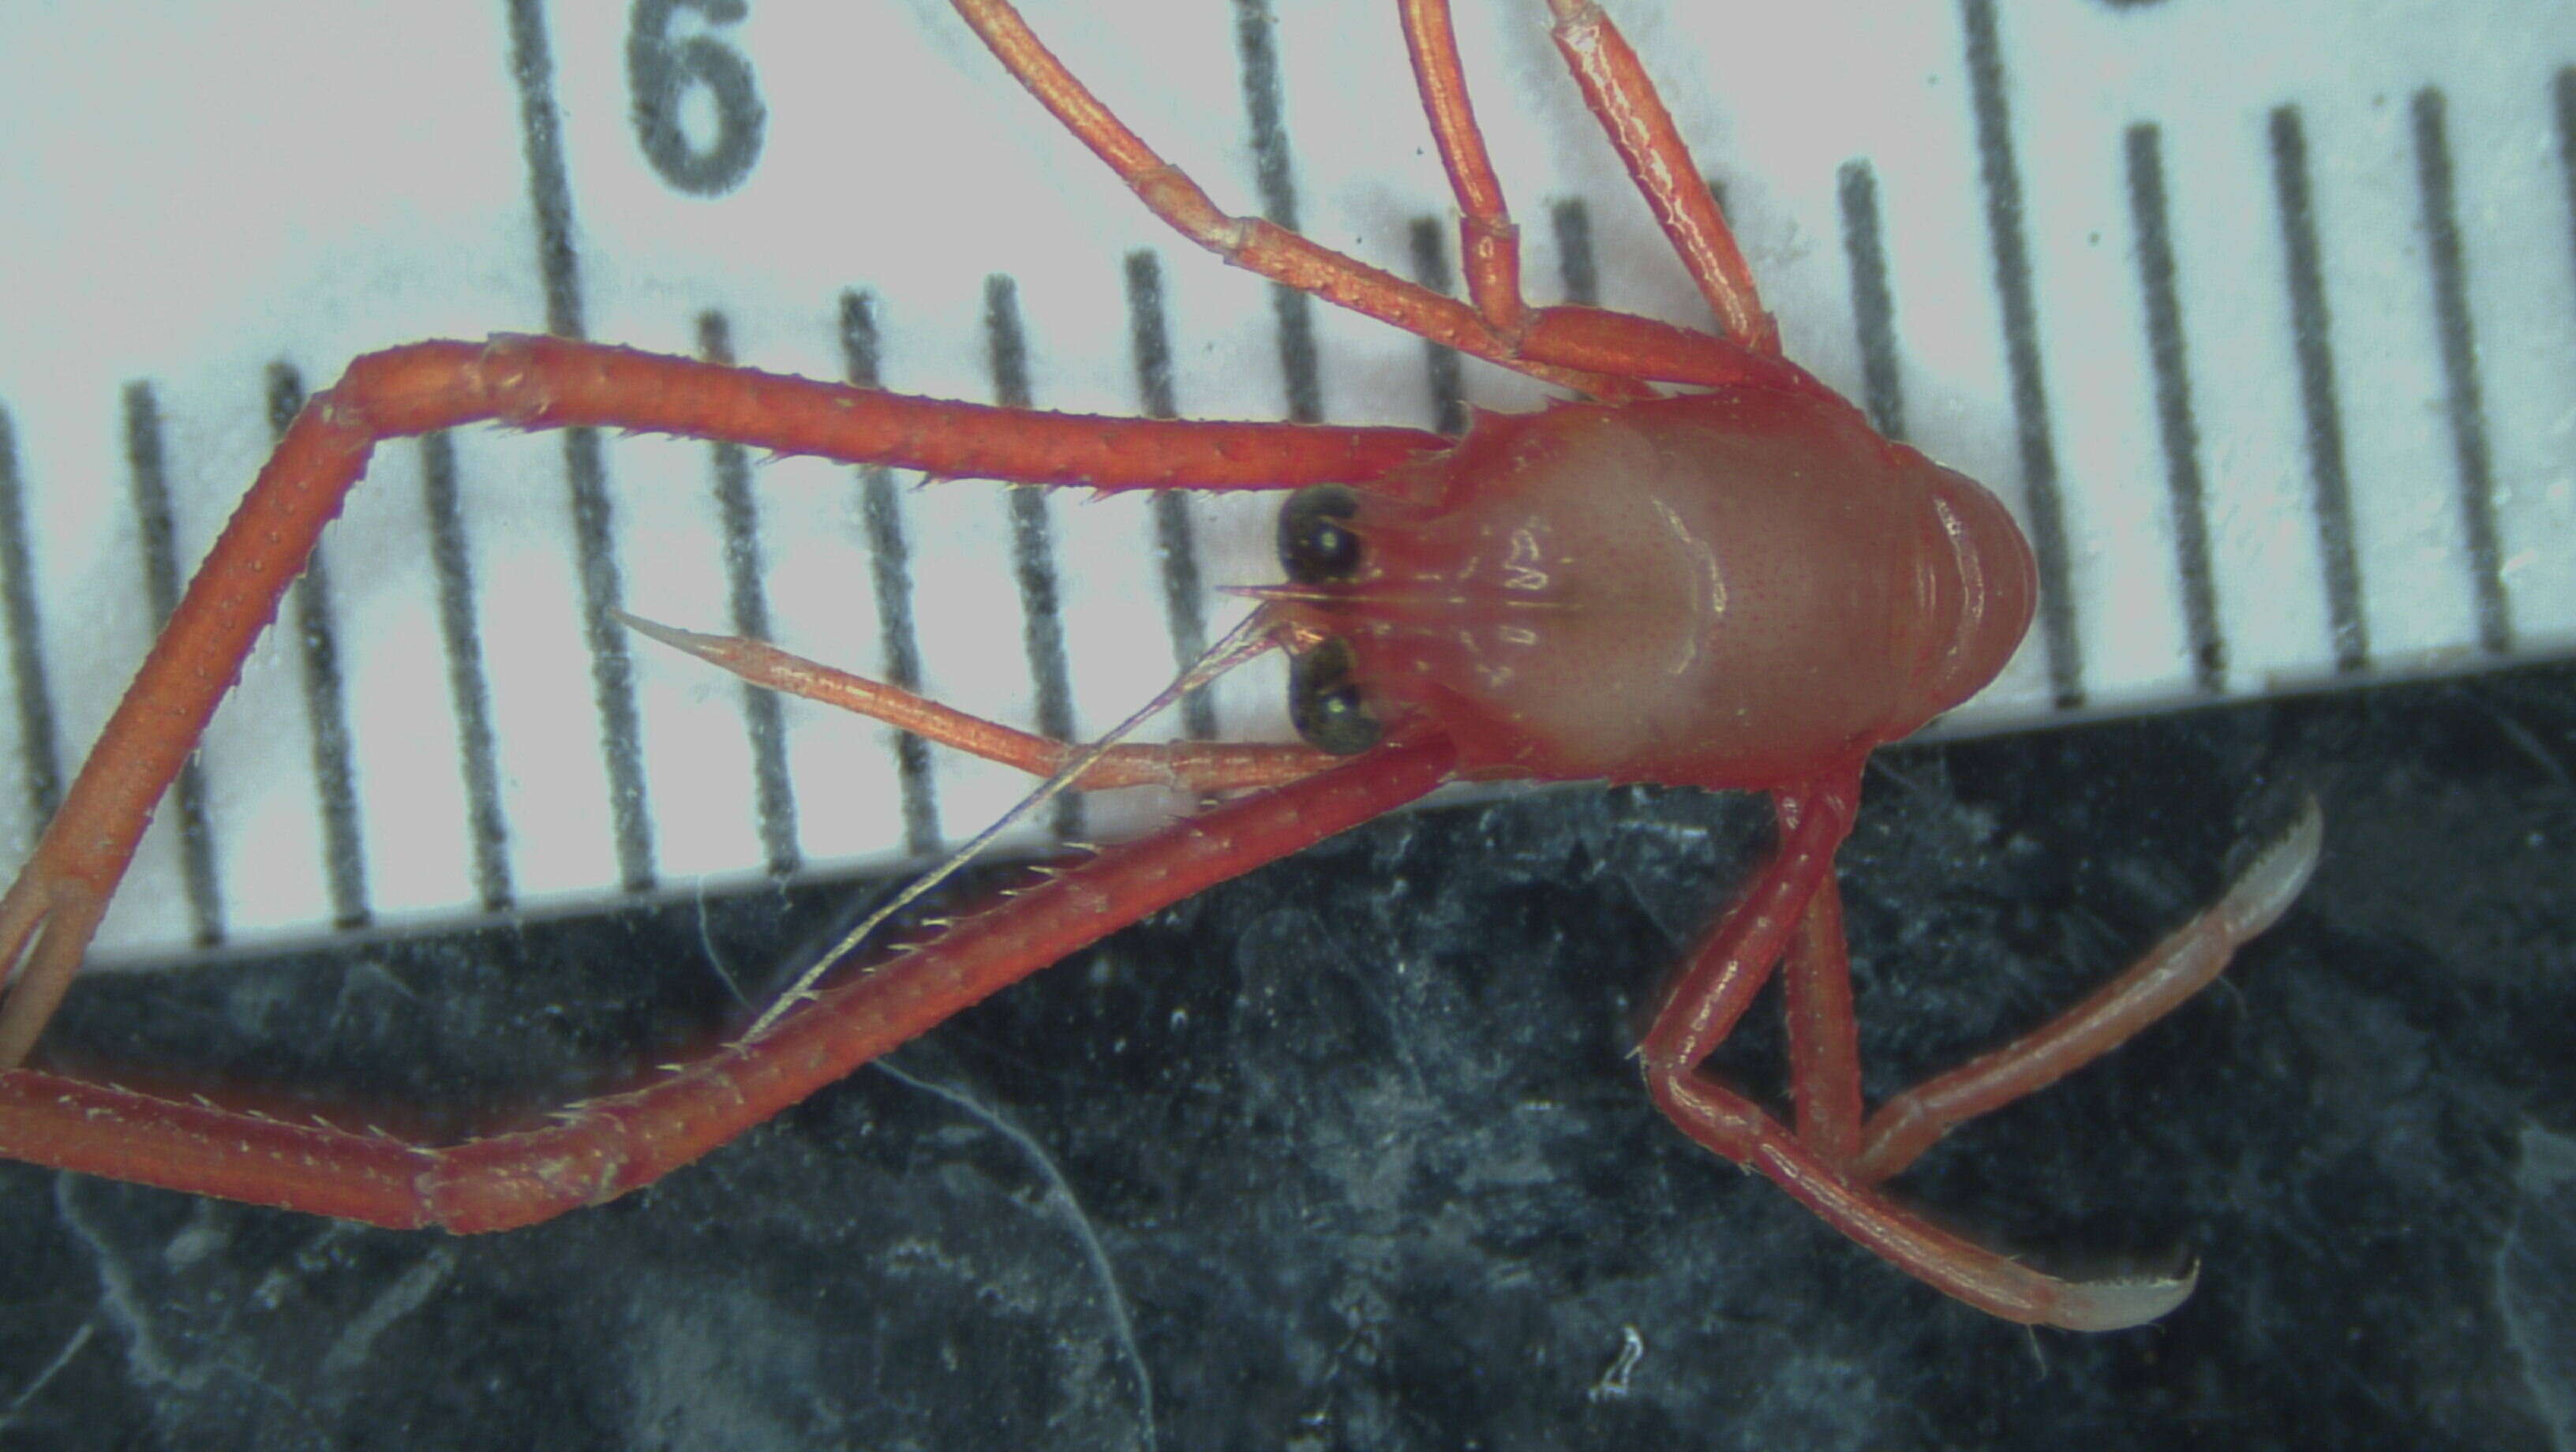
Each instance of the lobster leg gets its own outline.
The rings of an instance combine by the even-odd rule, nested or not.
[[[1500,184],[1473,113],[1457,49],[1448,0],[1401,0],[1401,17],[1417,88],[1459,207],[1462,267],[1472,304],[1490,327],[1505,334],[1517,329],[1527,308],[1521,293],[1518,230],[1509,215]]]
[[[1732,233],[1689,154],[1678,129],[1626,39],[1593,0],[1549,0],[1555,19],[1552,35],[1595,117],[1600,121],[1670,241],[1703,293],[1728,337],[1745,348],[1774,358],[1781,352],[1776,322],[1762,310],[1756,286]]]
[[[460,1232],[510,1229],[617,1196],[688,1163],[971,1004],[1156,910],[1418,798],[1449,777],[1455,752],[1436,744],[1387,747],[1319,775],[1212,809],[1151,838],[1106,849],[874,963],[850,965],[762,1032],[719,1043],[696,1059],[655,1069],[634,1087],[531,1117],[535,1126],[442,1145],[407,1143],[381,1133],[286,1120],[192,1095],[156,1095],[21,1069],[0,1075],[0,1155],[119,1179],[403,1228],[437,1224]]]
[[[0,977],[8,981],[0,1013],[0,1070],[20,1064],[61,999],[160,798],[195,746],[208,719],[380,440],[487,420],[533,429],[586,425],[725,439],[755,448],[917,468],[939,474],[1106,488],[1286,489],[1317,482],[1366,483],[1448,441],[1416,430],[1079,418],[922,399],[553,338],[504,336],[484,342],[420,343],[358,358],[336,386],[307,403],[212,549],[0,908]]]
[[[1519,316],[1503,327],[1475,306],[1431,291],[1308,240],[1263,219],[1230,215],[1129,129],[1047,50],[1007,0],[951,0],[998,60],[1062,125],[1113,170],[1152,212],[1181,235],[1235,266],[1524,374],[1598,398],[1640,397],[1635,380],[1649,378],[1708,385],[1775,379],[1784,371],[1806,378],[1767,351],[1651,320],[1591,308],[1558,306]],[[1474,134],[1458,87],[1454,123],[1447,121],[1427,82],[1425,98],[1446,156],[1455,156],[1460,137]],[[1462,208],[1476,216],[1485,194],[1461,191]],[[1424,0],[1418,10],[1446,12],[1437,0]],[[1452,46],[1444,69],[1454,80],[1456,65]]]
[[[1778,807],[1785,829],[1774,858],[1742,900],[1697,946],[1640,1050],[1650,1094],[1671,1120],[1703,1146],[1772,1180],[1835,1228],[1941,1291],[2004,1319],[2084,1330],[2116,1329],[2155,1319],[2189,1296],[2191,1276],[2077,1283],[2046,1275],[1947,1231],[1909,1212],[1738,1092],[1719,1083],[1702,1065],[1739,1019],[1762,982],[1810,921],[1856,807],[1857,791],[1847,783],[1780,793]]]
[[[1798,1138],[1829,1163],[1846,1164],[1858,1154],[1862,1143],[1863,1101],[1848,951],[1838,886],[1830,873],[1819,884],[1788,947],[1783,973],[1784,1009],[1788,1038],[1792,1101]]]
[[[2322,840],[2322,817],[2311,799],[2285,835],[2257,857],[2221,899],[2162,940],[2122,974],[2038,1030],[1890,1099],[1869,1117],[1853,1174],[1870,1184],[1898,1173],[1955,1126],[2045,1087],[2116,1047],[2174,1009],[2217,978],[2240,946],[2272,925],[2298,895],[2315,867]]]

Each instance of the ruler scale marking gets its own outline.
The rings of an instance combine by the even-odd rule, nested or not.
[[[2313,513],[2323,564],[2336,671],[2347,674],[2360,672],[2370,664],[2370,647],[2351,509],[2350,486],[2318,232],[2304,128],[2297,107],[2283,106],[2270,113],[2270,146],[2310,469]]]
[[[2446,388],[2446,419],[2453,439],[2460,512],[2481,646],[2492,655],[2509,654],[2513,640],[2512,607],[2503,582],[2487,423],[2467,297],[2467,266],[2460,232],[2443,96],[2429,86],[2414,96],[2411,113],[2425,249]]]
[[[2055,703],[2061,710],[2081,707],[2087,694],[2058,464],[2046,392],[2025,223],[2024,191],[2014,153],[2006,76],[1993,0],[1961,0],[1977,147],[1996,294],[2002,313],[2029,537],[2040,575],[2039,623]]]
[[[2181,589],[2193,676],[2201,690],[2215,695],[2225,688],[2227,666],[2210,551],[2199,430],[2195,416],[2169,220],[2170,203],[2162,161],[2159,128],[2148,122],[2129,127],[2125,139],[2128,185],[2160,443],[2165,459],[2175,545],[2175,571]]]
[[[615,525],[601,440],[592,428],[572,428],[561,431],[587,647],[589,651],[621,886],[629,893],[648,891],[656,882],[653,829],[640,746],[641,726],[627,633],[614,617],[623,607],[623,585],[614,545]],[[554,96],[555,68],[539,0],[509,0],[511,38],[510,71],[516,86],[549,334],[576,339],[586,337],[579,257],[574,238],[570,182],[564,158],[561,117]]]
[[[910,550],[902,498],[886,465],[857,465],[860,517],[869,552],[871,585],[878,621],[882,672],[889,685],[918,693],[924,677],[916,623]],[[942,844],[929,743],[911,732],[893,732],[905,850],[912,859],[935,856]],[[880,340],[871,296],[847,289],[840,296],[837,334],[846,381],[859,388],[881,387]]]
[[[737,636],[768,643],[773,636],[765,587],[759,516],[748,452],[741,444],[718,441],[707,446],[720,528],[731,628]],[[797,804],[787,762],[783,704],[780,693],[745,682],[740,683],[747,741],[751,752],[753,799],[765,870],[776,879],[792,876],[801,868]],[[725,314],[710,308],[698,316],[699,356],[711,363],[730,364],[736,361]]]
[[[42,611],[33,575],[33,553],[29,547],[24,480],[20,470],[15,430],[8,409],[0,406],[0,575],[0,611],[4,611],[19,729],[18,753],[22,786],[33,822],[49,821],[60,802],[63,786],[57,723],[42,634]]]
[[[423,481],[422,506],[431,541],[441,640],[447,660],[450,703],[457,719],[460,779],[466,794],[471,873],[480,906],[489,914],[508,910],[516,900],[508,853],[509,832],[502,798],[484,650],[476,614],[474,579],[459,490],[453,435],[441,429],[419,439]]]
[[[1852,295],[1856,338],[1863,365],[1862,404],[1874,427],[1889,438],[1901,441],[1906,437],[1904,404],[1894,323],[1895,311],[1888,273],[1874,174],[1866,161],[1845,162],[1837,174],[1837,198]]]
[[[1187,491],[1158,491],[1149,504],[1162,587],[1162,606],[1178,672],[1187,670],[1208,648],[1204,585]],[[1156,254],[1144,248],[1128,252],[1123,264],[1130,338],[1139,404],[1144,417],[1168,419],[1179,417],[1161,272]],[[1184,736],[1198,741],[1215,740],[1219,734],[1213,692],[1203,687],[1188,694],[1180,705]]]
[[[336,930],[352,930],[368,926],[374,918],[369,905],[361,818],[327,540],[318,541],[289,592],[311,748],[310,763],[322,831],[320,847]],[[271,363],[265,383],[271,444],[281,440],[304,406],[306,396],[299,372],[289,363]]]
[[[132,506],[136,516],[152,630],[157,634],[175,610],[180,596],[173,507],[169,488],[160,412],[155,392],[147,382],[130,383],[123,394],[125,447]],[[202,948],[222,944],[226,935],[217,853],[209,809],[208,774],[201,751],[191,753],[173,788],[185,886],[195,943]]]
[[[1059,743],[1077,740],[1054,529],[1046,489],[1014,486],[1007,491],[1013,571],[1023,610],[1023,645],[1036,698],[1036,730]],[[1033,407],[1026,336],[1013,279],[998,274],[987,281],[985,321],[988,355],[994,398],[1004,406],[1023,409]],[[1083,835],[1085,814],[1081,793],[1066,791],[1050,803],[1051,829],[1058,841],[1076,841]]]

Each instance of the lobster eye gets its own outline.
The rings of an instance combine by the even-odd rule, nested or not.
[[[1282,507],[1278,524],[1278,550],[1282,565],[1292,583],[1315,584],[1348,580],[1358,572],[1362,548],[1359,536],[1343,524],[1358,511],[1358,498],[1352,490],[1340,485],[1326,484],[1300,489]]]
[[[1353,658],[1348,644],[1339,640],[1328,640],[1291,660],[1288,704],[1291,721],[1301,738],[1317,749],[1332,755],[1354,755],[1376,745],[1382,733],[1381,724],[1369,711],[1361,690],[1352,678]]]

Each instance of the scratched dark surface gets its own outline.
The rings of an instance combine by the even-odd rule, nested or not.
[[[1760,847],[1759,808],[1683,792],[1575,792],[1384,822],[1185,905],[1006,994],[662,1186],[534,1230],[477,1239],[377,1231],[10,1166],[0,1173],[0,1445],[8,1448],[1809,1448],[2229,1446],[2576,1448],[2576,669],[2560,668],[1886,754],[1844,864],[1874,1094],[1949,1062],[2071,1000],[2219,889],[2229,847],[2300,787],[2326,803],[2326,858],[2304,902],[2214,990],[2108,1062],[1951,1140],[1898,1184],[1950,1222],[2060,1265],[2198,1250],[2202,1289],[2162,1325],[2098,1337],[2020,1330],[1946,1301],[1839,1240],[1767,1185],[1711,1160],[1657,1119],[1622,1052],[1667,963]],[[727,1009],[710,949],[737,973],[774,960],[836,904],[764,899],[375,951],[358,961],[251,964],[184,981],[91,981],[49,1047],[463,1108],[577,1087]],[[1777,1039],[1766,1034],[1736,1064],[1758,1077]]]

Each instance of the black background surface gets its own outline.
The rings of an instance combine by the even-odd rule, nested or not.
[[[2091,1338],[1999,1324],[1898,1275],[1660,1121],[1624,1052],[1676,951],[1742,877],[1767,831],[1759,801],[1671,791],[1565,791],[1384,821],[1189,902],[1006,993],[658,1187],[536,1229],[480,1239],[383,1231],[0,1165],[0,1447],[1318,1448],[2371,1446],[2541,1448],[2576,1442],[2576,668],[2548,668],[1882,754],[1843,866],[1873,1096],[1945,1066],[2070,1002],[2219,890],[2228,854],[2301,789],[2325,803],[2325,860],[2305,899],[2212,990],[2107,1062],[1956,1136],[1896,1183],[1945,1221],[2062,1267],[2198,1252],[2200,1292],[2159,1326]],[[673,908],[157,979],[89,979],[45,1051],[266,1080],[326,1096],[434,1107],[462,1125],[492,1106],[570,1095],[734,1010],[718,971],[756,978],[850,907],[848,890]],[[1779,1044],[1767,1000],[1729,1065],[1765,1083]]]

